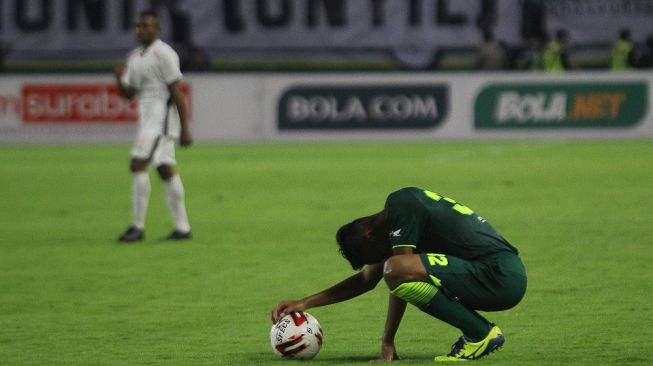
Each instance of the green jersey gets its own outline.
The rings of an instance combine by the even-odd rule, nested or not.
[[[611,51],[611,68],[614,70],[626,70],[631,68],[630,66],[629,57],[631,52],[633,48],[633,45],[630,41],[620,40],[616,42]]]
[[[557,41],[553,41],[548,45],[543,54],[543,59],[544,67],[545,71],[552,72],[560,72],[565,71],[566,67],[563,59],[565,56],[565,52],[566,52],[564,44]]]
[[[469,208],[451,199],[426,190],[412,187],[401,189],[390,194],[386,200],[385,209],[389,230],[389,237],[392,248],[403,247],[410,247],[419,252],[451,255],[463,259],[472,260],[492,254],[506,251],[518,254],[518,250],[514,247],[504,238],[482,217],[476,214]]]

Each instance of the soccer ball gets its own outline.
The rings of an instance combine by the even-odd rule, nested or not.
[[[293,312],[279,319],[277,323],[272,326],[270,333],[270,340],[272,348],[276,355],[282,358],[305,359],[311,359],[315,357],[321,348],[323,339],[323,334],[319,323],[315,317],[305,312]]]

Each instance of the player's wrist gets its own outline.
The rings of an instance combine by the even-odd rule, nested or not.
[[[298,304],[302,311],[309,309],[315,306],[315,305],[311,300],[310,298],[304,298],[299,300],[298,299]]]

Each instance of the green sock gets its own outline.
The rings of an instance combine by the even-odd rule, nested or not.
[[[430,283],[422,282],[410,282],[401,284],[391,292],[396,296],[409,303],[416,306],[422,311],[443,321],[461,330],[465,336],[469,338],[474,342],[479,341],[486,337],[489,331],[488,323],[481,315],[457,302],[452,300],[436,287]]]

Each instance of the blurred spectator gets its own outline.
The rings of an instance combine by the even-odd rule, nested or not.
[[[518,68],[523,69],[534,71],[539,71],[544,70],[543,58],[543,54],[546,42],[542,37],[532,36],[527,38],[519,61]]]
[[[650,34],[646,39],[644,44],[643,44],[638,52],[639,56],[637,60],[637,68],[653,68],[653,34]]]
[[[483,42],[478,49],[474,65],[477,70],[502,70],[507,68],[508,63],[506,51],[494,38],[493,33],[489,30],[483,30]]]
[[[611,69],[614,70],[621,71],[631,69],[636,63],[636,51],[632,42],[630,29],[622,29],[619,34],[619,39],[614,44],[611,50]]]
[[[570,66],[568,54],[568,48],[569,36],[567,31],[563,29],[559,29],[556,33],[555,38],[546,47],[543,54],[543,60],[544,70],[547,72],[563,72],[566,70],[571,68]]]
[[[421,47],[418,45],[412,44],[399,47],[392,48],[391,53],[393,58],[397,60],[404,68],[411,70],[426,70],[436,68],[438,63],[439,54],[435,51],[426,47]]]
[[[12,48],[10,44],[0,39],[0,73],[4,72],[5,70],[5,66],[6,56],[10,53]]]
[[[182,72],[190,71],[191,72],[198,72],[209,71],[211,67],[209,58],[207,54],[200,48],[192,43],[188,43],[183,46],[181,53],[180,59],[180,67]]]

